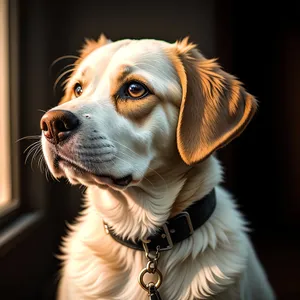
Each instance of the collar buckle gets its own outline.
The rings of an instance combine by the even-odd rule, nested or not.
[[[187,211],[185,211],[181,213],[180,216],[181,218],[181,216],[185,217],[190,231],[190,235],[191,235],[195,232],[194,231],[193,225],[191,220],[190,215]]]
[[[172,239],[172,232],[170,232],[170,229],[169,229],[167,224],[164,224],[162,227],[164,231],[168,244],[166,247],[160,248],[161,251],[165,251],[173,249],[174,243]],[[177,218],[185,218],[186,220],[186,222],[189,228],[189,233],[191,236],[194,232],[194,230],[192,222],[190,216],[188,212],[184,211],[185,212],[180,213]]]
[[[160,250],[163,251],[171,250],[173,248],[174,244],[172,239],[171,234],[167,225],[165,223],[162,227],[168,243],[168,245],[164,247],[161,247]]]
[[[163,247],[160,244],[160,251],[166,251],[170,250],[174,247],[174,243],[172,237],[172,229],[170,230],[167,224],[163,224],[162,229],[163,229],[163,233],[161,236],[166,239],[168,245]],[[189,235],[192,235],[194,232],[193,224],[192,223],[189,213],[185,211],[185,212],[180,213],[176,218],[178,219],[185,218],[186,220],[186,224],[188,225],[189,231]],[[148,243],[152,241],[150,239]],[[147,245],[146,246],[148,249]]]
[[[123,245],[133,249],[147,252],[152,251],[164,251],[171,250],[174,246],[176,244],[190,237],[196,229],[200,227],[210,218],[214,211],[216,206],[216,197],[215,188],[212,191],[200,200],[195,202],[184,211],[167,220],[167,222],[159,228],[155,235],[151,236],[146,240],[142,240],[132,241],[128,239],[124,239],[116,234],[108,224],[103,220],[104,231],[112,237],[116,241]]]

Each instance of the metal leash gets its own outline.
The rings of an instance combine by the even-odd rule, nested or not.
[[[146,242],[143,242],[143,245],[145,252],[146,257],[148,260],[146,267],[140,272],[139,277],[138,279],[139,283],[144,290],[148,292],[149,299],[152,300],[162,300],[159,294],[158,289],[161,285],[163,278],[161,272],[157,269],[158,261],[160,257],[160,248],[159,246],[157,247],[155,252],[154,253],[149,251],[148,247]],[[151,274],[155,274],[157,275],[157,279],[156,283],[152,282],[146,283],[144,281],[144,277],[147,273]]]

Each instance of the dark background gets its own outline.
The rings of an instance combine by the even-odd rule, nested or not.
[[[252,230],[251,237],[279,299],[300,299],[300,261],[299,256],[300,200],[300,142],[299,137],[300,117],[300,16],[295,1],[284,1],[279,4],[251,1],[226,0],[220,1],[122,1],[72,1],[68,0],[54,1],[25,0],[19,1],[20,121],[20,136],[39,134],[39,120],[42,114],[38,109],[46,110],[56,105],[61,95],[60,89],[53,95],[52,87],[60,69],[72,61],[62,61],[49,70],[51,63],[60,56],[71,54],[76,55],[85,37],[96,38],[103,32],[113,40],[125,38],[155,38],[173,42],[188,35],[208,58],[217,57],[225,70],[235,75],[242,81],[249,92],[257,97],[259,104],[258,112],[244,133],[225,148],[217,152],[225,168],[226,177],[224,184],[238,200],[240,207],[250,222]],[[44,201],[45,220],[38,228],[0,258],[0,293],[7,299],[51,299],[57,276],[58,262],[53,255],[58,252],[59,240],[65,229],[65,220],[72,221],[79,208],[81,192],[78,188],[51,181],[47,183],[37,168],[33,171],[22,164],[20,179],[24,210],[36,209],[32,203]],[[21,161],[25,159],[22,153],[28,142],[22,142],[20,148]]]

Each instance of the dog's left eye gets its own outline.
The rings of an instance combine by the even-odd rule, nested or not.
[[[142,84],[138,82],[130,82],[127,86],[126,93],[129,98],[139,99],[145,96],[149,93],[149,90]]]
[[[83,93],[83,89],[80,83],[76,83],[73,89],[75,97],[77,98],[78,97]]]

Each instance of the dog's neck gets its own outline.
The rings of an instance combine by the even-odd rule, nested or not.
[[[87,191],[87,207],[78,220],[78,238],[77,243],[66,240],[64,247],[75,254],[75,262],[72,266],[72,275],[78,287],[89,287],[86,293],[90,293],[90,298],[98,297],[105,299],[146,299],[147,293],[137,286],[137,278],[142,269],[146,266],[146,258],[144,252],[134,250],[115,241],[105,233],[101,218],[110,225],[118,235],[125,239],[142,239],[154,233],[156,228],[161,226],[171,216],[176,214],[196,201],[200,200],[220,183],[222,173],[220,165],[214,157],[211,157],[194,168],[187,168],[185,174],[177,169],[168,174],[159,172],[161,176],[147,178],[151,183],[146,180],[138,187],[133,187],[121,192],[117,192],[91,187]],[[220,292],[233,283],[245,268],[245,256],[247,245],[244,234],[245,225],[243,220],[236,210],[228,195],[220,188],[216,188],[217,204],[215,211],[208,221],[194,233],[192,237],[175,246],[171,251],[165,251],[160,259],[159,268],[164,277],[163,285],[160,289],[166,299],[177,299],[186,287],[185,295],[190,295],[189,299],[205,299],[207,295]],[[91,268],[101,261],[101,268]],[[86,253],[92,253],[91,259],[87,259]],[[188,299],[183,295],[179,299]]]
[[[90,204],[99,211],[103,219],[120,237],[134,240],[138,239],[145,239],[156,232],[157,228],[162,226],[169,218],[184,210],[194,202],[201,199],[220,183],[222,175],[221,167],[218,161],[213,156],[198,165],[193,167],[181,166],[175,170],[167,172],[161,171],[153,173],[147,177],[137,186],[130,187],[124,191],[118,192],[110,189],[104,190],[94,187],[89,189],[87,193],[93,193],[93,197],[86,197],[95,200]]]

